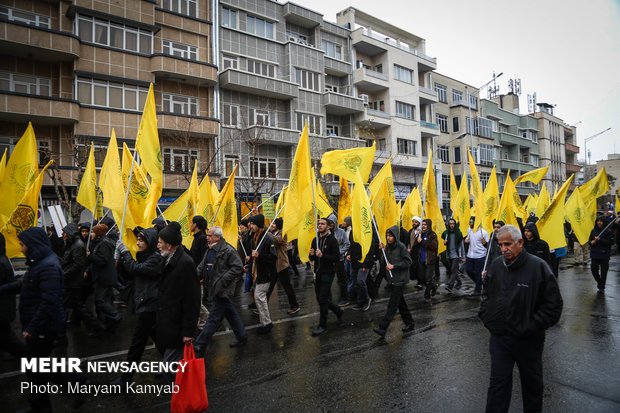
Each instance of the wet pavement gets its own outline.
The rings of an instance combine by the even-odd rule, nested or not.
[[[290,411],[295,412],[354,411],[477,412],[484,410],[490,369],[488,346],[489,334],[477,317],[479,299],[464,295],[473,284],[466,280],[463,289],[449,296],[442,287],[432,306],[423,301],[423,293],[415,291],[413,284],[409,283],[405,297],[415,319],[415,332],[402,335],[399,315],[390,326],[385,340],[380,340],[372,331],[385,312],[389,291],[380,286],[379,297],[366,313],[345,308],[343,327],[337,327],[335,316],[330,313],[327,332],[320,337],[311,337],[310,332],[318,322],[318,307],[315,300],[311,274],[299,266],[301,276],[293,281],[302,310],[294,316],[287,315],[288,302],[285,295],[276,289],[270,301],[270,309],[275,326],[270,335],[257,336],[258,317],[247,308],[249,298],[246,294],[236,302],[250,338],[247,346],[234,350],[227,346],[235,337],[228,329],[218,332],[207,346],[205,354],[206,379],[211,411],[222,412],[250,411]],[[545,384],[544,412],[620,412],[620,255],[612,256],[605,297],[598,296],[589,267],[569,265],[574,261],[568,257],[562,261],[559,282],[564,301],[564,309],[560,322],[547,332],[543,363]],[[93,360],[123,360],[130,341],[135,316],[123,309],[124,320],[117,331],[98,338],[89,338],[82,327],[68,328],[68,344],[55,347],[54,357],[76,356]],[[169,412],[169,395],[133,394],[129,395],[99,395],[88,399],[80,411],[86,412]],[[16,360],[0,362],[1,412],[11,412],[27,407],[26,394],[20,394],[20,383],[26,380]],[[511,412],[522,412],[519,376],[515,368]],[[71,411],[71,399],[64,394],[51,396],[54,410],[60,412]],[[151,374],[136,374],[135,379],[138,384],[165,384],[164,380]],[[109,383],[118,376],[110,374],[90,374],[89,379],[95,384]],[[161,360],[158,352],[152,347],[145,352],[144,360]],[[442,281],[446,280],[442,265]],[[338,288],[334,281],[333,292]]]

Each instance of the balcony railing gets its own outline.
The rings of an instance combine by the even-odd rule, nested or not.
[[[578,153],[579,153],[579,147],[575,145],[567,143],[566,142],[565,147],[567,152]]]
[[[409,46],[396,41],[396,40],[389,37],[383,36],[365,28],[363,30],[363,34],[378,41],[385,43],[398,48],[430,62],[436,65],[436,58],[429,57],[423,53],[409,47]]]

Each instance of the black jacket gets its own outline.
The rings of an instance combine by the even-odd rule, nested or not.
[[[506,265],[503,257],[496,258],[490,265],[485,279],[479,315],[485,326],[492,334],[517,336],[521,337],[541,333],[558,322],[562,311],[563,303],[556,279],[548,265],[541,259],[528,253],[524,248],[512,264]]]
[[[12,284],[15,280],[13,268],[6,254],[5,237],[0,233],[0,286]],[[16,319],[16,298],[15,294],[0,294],[0,324],[5,323],[10,323]]]
[[[157,344],[164,349],[183,347],[183,337],[195,337],[200,309],[200,286],[192,258],[185,251],[181,245],[176,250],[168,262],[164,258],[162,273],[159,284],[156,318]]]
[[[317,274],[335,274],[335,264],[339,262],[340,253],[338,243],[332,232],[328,232],[324,237],[319,236],[318,249],[322,251],[322,256],[320,259],[315,255],[310,255],[309,259],[314,262],[314,272]],[[315,237],[311,244],[311,249],[317,249],[317,240]]]
[[[205,231],[200,231],[194,234],[193,233],[193,238],[191,247],[189,251],[190,255],[192,258],[196,266],[202,261],[207,250],[208,246],[206,235]]]
[[[409,268],[412,263],[412,260],[409,252],[406,246],[398,240],[399,231],[398,226],[394,225],[388,231],[396,238],[394,244],[386,244],[385,251],[388,262],[395,267],[391,270],[392,278],[389,280],[391,284],[398,286],[404,285],[409,282]],[[386,272],[389,277],[389,273],[386,269]]]
[[[541,239],[537,228],[534,222],[527,222],[523,230],[527,229],[532,232],[533,236],[533,240],[527,240],[525,236],[523,236],[524,243],[524,247],[529,253],[534,255],[540,258],[548,264],[551,265],[550,256],[550,251],[547,242]]]
[[[375,237],[373,232],[372,242],[368,252],[363,262],[360,262],[362,256],[362,252],[361,245],[353,240],[353,231],[350,231],[349,237],[350,245],[349,249],[350,261],[352,268],[356,271],[362,268],[371,269],[376,259],[377,254],[378,244]]]
[[[106,235],[96,238],[91,241],[91,253],[87,258],[90,265],[88,271],[92,278],[92,280],[95,285],[104,287],[116,285],[118,278],[114,258],[115,243]]]
[[[20,293],[19,308],[22,330],[32,335],[37,336],[61,332],[65,330],[65,317],[62,305],[63,291],[63,272],[58,258],[51,248],[50,242],[45,229],[38,227],[31,227],[19,234],[18,238],[29,248],[25,263],[30,267],[22,279],[0,287],[0,293]]]
[[[277,251],[275,237],[265,229],[260,235],[256,236],[252,234],[249,240],[249,246],[250,250],[246,251],[251,255],[251,250],[256,250],[256,248],[260,243],[260,246],[257,251],[259,255],[255,261],[252,257],[249,262],[249,267],[252,272],[254,261],[256,262],[256,277],[255,282],[258,284],[268,283],[276,272]],[[265,236],[265,240],[261,242],[261,241]]]
[[[613,235],[611,227],[606,229],[603,233],[603,230],[607,224],[605,220],[603,220],[604,224],[603,228],[599,229],[595,221],[595,225],[590,234],[588,242],[590,243],[590,257],[593,259],[597,259],[610,260],[611,248],[613,244]],[[600,239],[593,244],[591,243],[597,235]],[[602,219],[602,217],[598,217],[597,221]]]
[[[215,258],[208,282],[208,296],[212,301],[215,297],[226,298],[234,297],[236,284],[243,277],[243,265],[239,256],[236,250],[222,238],[212,248],[215,252]],[[198,267],[199,275],[202,279],[206,279],[206,263],[207,253]]]
[[[129,251],[123,252],[120,261],[128,278],[135,278],[134,300],[136,313],[153,312],[157,310],[158,285],[162,270],[162,257],[157,249],[158,231],[154,228],[148,228],[140,231],[144,236],[148,245],[147,250],[136,252],[136,260],[134,260]]]
[[[61,259],[61,264],[64,274],[64,286],[66,289],[75,288],[79,288],[83,287],[84,273],[88,265],[85,246],[82,240],[79,229],[76,224],[72,223],[65,226],[63,230],[67,235],[69,239],[66,243],[64,253]]]

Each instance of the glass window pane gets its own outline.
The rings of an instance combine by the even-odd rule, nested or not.
[[[122,102],[122,84],[112,84],[111,82],[109,90],[109,106],[112,107],[117,108],[121,108],[123,107]]]
[[[151,37],[147,34],[143,33],[140,33],[140,53],[149,54],[151,53]]]
[[[78,82],[78,95],[77,100],[81,102],[86,104],[90,104],[92,103],[91,92],[91,87],[90,83]]]
[[[125,36],[125,48],[128,50],[135,51],[139,50],[137,48],[137,33],[130,31],[126,31]]]
[[[103,86],[98,85],[94,85],[94,102],[92,102],[96,105],[106,106],[107,104],[107,88]]]
[[[123,48],[123,28],[115,25],[112,25],[110,29],[110,46],[119,48]]]
[[[134,90],[129,89],[125,89],[125,103],[124,105],[125,109],[137,109],[136,100],[137,102],[136,95],[136,91]]]
[[[92,23],[91,21],[87,21],[80,19],[79,22],[78,26],[79,36],[83,41],[92,42]]]
[[[95,27],[95,42],[100,44],[107,45],[108,43],[108,29],[107,25],[104,25],[98,22],[96,22]]]

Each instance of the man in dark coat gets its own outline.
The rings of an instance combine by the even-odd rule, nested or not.
[[[395,225],[386,231],[386,237],[387,245],[380,245],[380,248],[384,250],[386,255],[387,261],[382,263],[386,268],[388,275],[388,279],[392,287],[386,312],[381,322],[372,330],[382,338],[384,338],[388,327],[398,310],[405,325],[403,326],[402,331],[406,333],[414,330],[414,322],[403,295],[404,288],[409,281],[409,268],[411,264],[411,256],[406,246],[398,240],[399,234],[399,227]],[[386,261],[384,257],[382,261]]]
[[[23,357],[25,353],[25,346],[18,338],[11,327],[11,323],[16,319],[16,296],[13,294],[0,294],[0,349],[8,352],[17,358]],[[14,271],[12,266],[6,254],[6,245],[4,235],[0,234],[0,287],[15,282]]]
[[[200,308],[200,285],[192,258],[180,246],[182,242],[181,225],[172,220],[168,225],[159,232],[158,247],[163,258],[163,267],[159,285],[156,315],[157,344],[163,353],[163,362],[175,362],[183,358],[184,344],[190,343],[195,339],[197,322]],[[174,381],[174,374],[170,374],[167,379]]]
[[[89,237],[90,237],[90,233],[91,223],[89,222],[83,222],[78,225],[78,228],[80,232],[80,236],[84,244],[85,245],[86,245]],[[90,244],[89,247],[90,249]]]
[[[523,231],[524,241],[524,247],[528,253],[532,254],[540,258],[544,261],[551,267],[550,252],[547,242],[541,239],[537,228],[535,223],[530,221],[526,223]]]
[[[372,300],[370,297],[367,282],[371,269],[375,263],[378,245],[374,236],[372,239],[371,245],[368,252],[362,262],[362,248],[360,244],[353,239],[353,231],[350,231],[349,236],[350,247],[349,248],[349,253],[346,258],[352,268],[355,292],[357,300],[356,304],[351,308],[356,311],[369,311]]]
[[[518,366],[521,379],[523,399],[523,412],[542,412],[543,393],[542,356],[546,329],[557,323],[561,315],[563,304],[557,282],[549,266],[541,259],[529,253],[524,249],[521,231],[516,226],[507,225],[499,229],[497,236],[503,256],[495,259],[490,265],[484,281],[484,287],[479,315],[491,335],[490,341],[491,367],[490,383],[487,396],[486,412],[508,412],[512,392],[512,380],[514,363]]]
[[[424,219],[422,223],[422,232],[417,238],[417,242],[420,246],[420,267],[425,279],[426,287],[424,297],[427,302],[435,295],[438,287],[438,279],[435,272],[435,264],[437,260],[438,242],[437,235],[432,229],[432,221],[429,219]]]
[[[117,273],[114,259],[115,243],[106,235],[108,232],[108,226],[104,224],[94,225],[92,229],[91,251],[86,252],[89,264],[88,272],[92,279],[94,291],[95,308],[99,319],[107,329],[112,329],[121,321],[121,317],[118,313],[113,303],[113,288],[117,282]]]
[[[412,218],[412,228],[409,232],[409,236],[408,249],[412,259],[412,263],[410,267],[410,280],[416,281],[416,289],[421,290],[425,283],[425,278],[424,274],[421,274],[420,267],[420,246],[417,242],[417,239],[421,231],[422,218],[416,216]]]
[[[300,311],[300,309],[294,289],[290,281],[290,264],[287,252],[287,237],[282,235],[283,222],[283,218],[276,218],[270,226],[270,230],[275,240],[277,253],[276,268],[276,273],[271,275],[272,276],[267,294],[268,301],[278,281],[286,294],[289,304],[288,314],[292,315]]]
[[[450,277],[448,282],[445,287],[448,292],[452,293],[455,286],[458,290],[462,283],[459,274],[459,266],[466,261],[466,258],[462,233],[454,219],[450,218],[449,220],[448,227],[442,234],[442,241],[446,247],[446,254],[449,265],[448,272]]]
[[[599,294],[604,294],[611,251],[611,246],[613,243],[613,234],[610,227],[606,229],[604,228],[607,224],[603,216],[599,216],[596,220],[595,225],[590,234],[589,239],[590,247],[591,269],[592,274],[597,284]]]
[[[83,322],[89,331],[88,335],[92,337],[98,335],[103,329],[90,310],[86,306],[83,293],[84,283],[84,272],[87,268],[88,264],[85,246],[78,228],[76,224],[70,223],[63,228],[63,239],[65,243],[64,252],[61,259],[61,264],[64,274],[64,286],[63,307],[65,312],[71,310],[73,314],[67,317],[77,323]]]
[[[245,345],[248,339],[244,326],[231,299],[234,295],[237,282],[243,275],[243,264],[236,250],[223,239],[223,232],[220,227],[214,226],[207,231],[208,249],[202,261],[198,267],[198,271],[203,274],[203,279],[210,280],[208,294],[212,303],[211,310],[204,327],[196,339],[194,344],[196,352],[200,355],[204,352],[205,346],[220,326],[224,318],[228,321],[236,337],[236,342],[231,343],[229,347],[237,347]]]
[[[317,223],[319,239],[313,239],[309,253],[309,259],[314,262],[315,282],[315,292],[320,309],[320,314],[319,325],[312,332],[312,336],[317,336],[323,334],[327,329],[327,323],[328,311],[332,310],[336,315],[340,326],[344,310],[340,308],[331,301],[331,288],[335,275],[335,266],[339,259],[340,253],[338,242],[328,228],[328,221],[324,218],[320,218]]]
[[[206,230],[208,224],[204,217],[197,215],[192,218],[190,226],[190,230],[193,234],[193,238],[191,247],[189,251],[192,258],[196,266],[201,262],[208,247],[207,243]]]
[[[117,242],[116,247],[121,255],[120,264],[129,278],[135,280],[134,298],[134,304],[137,320],[127,355],[127,362],[140,362],[149,337],[150,337],[157,346],[156,335],[156,316],[159,279],[162,271],[162,258],[157,248],[158,234],[156,228],[146,228],[138,232],[137,239],[138,250],[135,261],[121,239]],[[132,381],[133,373],[123,373],[120,378],[116,380],[115,384],[120,384]]]
[[[46,227],[47,233],[50,240],[51,245],[54,252],[58,257],[62,257],[64,252],[64,244],[63,239],[58,236],[54,227],[53,222],[51,225]]]

